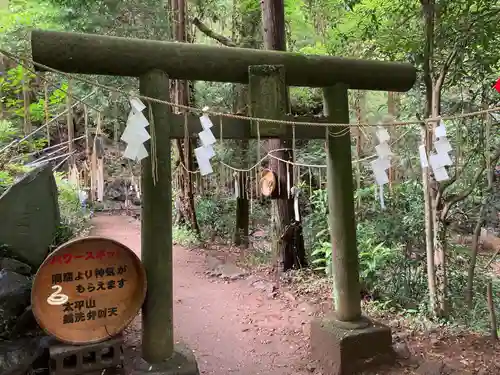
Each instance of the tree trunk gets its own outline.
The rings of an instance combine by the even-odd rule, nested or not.
[[[232,40],[226,37],[213,31],[200,20],[195,18],[192,23],[202,32],[209,37],[228,47],[258,48],[256,35],[260,21],[260,17],[256,17],[255,12],[249,12],[244,7],[237,12],[236,3],[233,3],[232,36]],[[248,187],[253,188],[251,176],[245,179],[241,173],[238,177],[240,193],[236,199],[235,226],[233,236],[233,244],[237,246],[243,245],[246,248],[249,244],[248,238],[249,234],[249,214]],[[233,84],[233,113],[244,115],[248,115],[248,85],[240,84]],[[251,165],[255,160],[249,160],[249,155],[248,151],[249,143],[249,139],[240,140],[238,148],[241,152],[240,156],[244,163]],[[235,17],[237,13],[241,14],[241,23],[238,25]],[[240,44],[235,42],[236,33],[239,35]],[[239,167],[245,168],[244,164]]]
[[[498,340],[498,332],[496,316],[494,299],[493,298],[493,290],[492,283],[490,280],[487,284],[487,302],[488,308],[490,315],[490,327],[491,337],[494,341]]]
[[[487,187],[484,192],[482,203],[474,231],[473,233],[471,251],[471,257],[468,270],[466,293],[466,301],[469,309],[473,309],[473,288],[477,255],[479,247],[479,242],[481,231],[486,219],[486,215],[491,201],[490,199],[492,195],[494,187],[494,168],[490,165],[487,171]],[[488,139],[485,140],[486,148],[488,150]],[[490,158],[490,155],[486,155],[487,158]],[[489,119],[485,119],[485,121],[489,121]]]
[[[436,283],[434,258],[433,213],[433,207],[431,195],[429,166],[422,169],[422,179],[424,199],[426,253],[428,286],[429,290],[429,303],[431,312],[435,314],[436,310]],[[431,62],[433,53],[434,35],[434,0],[421,0],[423,10],[425,25],[425,40],[424,53],[423,78],[426,89],[426,106],[423,117],[427,118],[431,116],[432,112],[433,85],[431,67]],[[423,123],[421,133],[422,144],[424,145],[428,154],[431,146],[429,133],[426,123]]]
[[[277,274],[288,269],[303,267],[306,263],[304,245],[301,226],[293,236],[288,237],[286,233],[294,218],[293,200],[288,197],[288,191],[283,196],[277,199],[272,199],[271,210],[273,249],[273,253],[277,262],[276,267]],[[264,45],[264,49],[286,51],[284,4],[283,0],[262,0],[261,4]],[[280,139],[269,139],[268,144],[268,150],[281,150],[272,153],[273,155],[281,159],[291,161],[293,160],[293,150],[280,151],[290,146]],[[277,159],[271,158],[269,166],[272,171],[277,175],[280,188],[286,187],[287,175],[287,170],[293,176],[292,168],[288,168]],[[290,107],[288,102],[286,107]]]
[[[447,227],[440,219],[441,210],[437,210],[435,196],[431,195],[433,198],[433,232],[434,254],[436,289],[436,300],[435,313],[437,317],[446,318],[448,314],[447,287],[447,265],[446,261],[447,245]]]
[[[473,291],[475,271],[477,256],[479,248],[479,242],[481,231],[482,226],[485,218],[486,210],[487,199],[484,200],[482,205],[477,219],[472,238],[471,251],[471,256],[468,269],[467,281],[467,285],[465,295],[466,302],[469,310],[473,310],[473,299],[474,295]]]
[[[247,174],[245,173],[239,173],[237,174],[239,190],[236,200],[236,210],[235,215],[236,223],[233,235],[233,244],[236,246],[242,246],[247,249],[249,242],[249,215],[250,213],[247,189],[252,187],[251,181],[248,181]],[[233,112],[244,115],[248,114],[247,108],[248,104],[248,89],[246,85],[236,84],[234,86],[235,94],[233,104]],[[241,159],[244,161],[243,164],[249,164],[249,154],[248,152],[249,140],[240,140]]]
[[[182,141],[177,138],[176,144],[180,162],[182,163],[181,168],[180,189],[181,187],[180,201],[181,199],[179,212],[183,216],[179,218],[179,222],[185,221],[195,233],[199,237],[200,231],[196,216],[193,189],[192,174],[188,172],[193,170],[193,146],[188,136]],[[172,13],[175,20],[174,35],[176,40],[182,42],[186,42],[186,4],[184,0],[172,0]],[[174,101],[178,104],[189,106],[190,102],[190,86],[187,81],[177,79],[174,83]]]
[[[236,200],[236,221],[235,230],[233,236],[233,244],[236,246],[242,246],[246,249],[249,245],[249,237],[250,209],[248,197],[248,190],[253,188],[251,177],[247,178],[247,173],[238,175],[240,191]],[[243,42],[239,46],[245,48],[256,48],[256,31],[259,27],[256,24],[259,19],[252,14],[247,12],[241,12],[241,27],[239,27],[239,39]],[[238,84],[233,84],[234,95],[233,106],[233,112],[242,115],[248,115],[248,85]],[[249,154],[248,150],[249,144],[249,140],[240,140],[241,159],[249,165],[255,161],[249,159]]]
[[[447,230],[446,217],[442,215],[442,194],[438,194],[439,185],[432,175],[430,179],[431,185],[431,189],[430,193],[432,209],[433,231],[434,261],[435,269],[436,291],[436,302],[435,311],[437,317],[444,318],[448,317],[447,284]],[[440,114],[440,96],[441,88],[437,82],[433,88],[431,118],[437,118]],[[435,129],[437,124],[433,123],[433,141],[434,139]]]

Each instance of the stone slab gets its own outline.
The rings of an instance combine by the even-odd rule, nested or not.
[[[332,315],[311,322],[311,344],[312,358],[317,361],[323,367],[324,375],[349,375],[372,368],[378,365],[387,364],[394,362],[395,356],[392,347],[392,337],[390,328],[382,324],[363,318],[361,324],[354,324],[355,328],[351,329],[343,322],[338,322]]]
[[[161,364],[152,365],[141,359],[135,361],[134,365],[133,374],[136,375],[146,374],[151,375],[200,375],[196,359],[192,351],[188,347],[183,344],[176,344],[174,347],[174,353],[172,357]]]
[[[29,172],[0,196],[0,216],[3,222],[0,226],[0,244],[7,246],[2,255],[21,261],[32,267],[33,272],[39,267],[45,258],[53,241],[60,223],[60,215],[58,201],[58,191],[51,165],[47,164]]]

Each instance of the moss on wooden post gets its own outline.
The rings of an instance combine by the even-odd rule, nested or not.
[[[328,128],[326,145],[327,157],[327,181],[330,233],[332,245],[332,264],[334,279],[334,293],[336,316],[339,321],[358,321],[361,317],[359,270],[359,264],[356,235],[351,154],[351,143],[350,132],[346,128]],[[330,122],[339,123],[349,123],[348,90],[346,85],[339,84],[334,86],[323,89],[324,99],[324,111]],[[342,136],[330,135],[330,133],[337,133],[342,130],[347,130]]]
[[[287,91],[285,83],[285,71],[284,66],[258,65],[249,67],[249,91],[250,113],[252,117],[275,119],[284,119],[287,112],[288,102]],[[251,137],[256,138],[258,134],[257,127],[259,127],[259,134],[265,134],[269,137],[279,137],[287,133],[287,125],[265,122],[259,122],[253,121],[251,125]]]
[[[120,76],[140,76],[155,68],[164,71],[173,79],[243,83],[248,83],[248,66],[266,64],[270,66],[284,65],[286,69],[286,84],[292,86],[325,87],[341,82],[348,84],[351,88],[363,90],[406,91],[412,87],[416,79],[416,69],[409,64],[351,59],[330,56],[306,55],[298,53],[258,50],[247,48],[231,48],[189,43],[168,42],[76,33],[35,30],[31,32],[31,45],[33,60],[44,65],[70,73],[115,75]]]
[[[285,82],[285,71],[283,66],[258,65],[249,67],[249,87],[250,115],[254,117],[274,119],[283,119],[288,106],[287,93]],[[289,199],[286,186],[287,176],[286,164],[277,160],[273,159],[269,166],[277,176],[277,188],[279,196],[271,201],[271,210],[273,243],[272,247],[273,257],[277,262],[276,273],[281,272],[294,266],[300,267],[302,262],[301,256],[294,251],[295,242],[284,239],[287,226],[291,224],[289,220],[293,217],[293,199]],[[261,131],[279,138],[283,134],[287,132],[287,125],[261,122],[252,122],[252,136],[257,136],[257,125]],[[289,159],[289,152],[285,156],[278,154],[285,159]],[[288,168],[288,172],[292,177],[292,168]],[[268,142],[269,148],[281,148],[275,147]],[[280,139],[277,144],[281,145]]]
[[[146,270],[148,290],[146,299],[142,311],[142,341],[143,359],[152,364],[160,363],[172,356],[173,350],[173,309],[172,220],[171,151],[171,146],[169,117],[170,107],[166,105],[153,103],[145,103],[148,107],[143,111],[148,118],[150,105],[152,117],[148,130],[150,134],[154,133],[155,137],[146,143],[149,156],[142,161],[141,181],[142,193],[141,238],[142,260]],[[156,98],[161,100],[170,101],[169,84],[168,76],[163,72],[156,70],[140,77],[140,95]],[[156,163],[157,179],[154,182],[152,163]],[[156,147],[156,155],[151,155],[151,144],[154,140]]]

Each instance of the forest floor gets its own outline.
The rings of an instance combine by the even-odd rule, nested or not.
[[[246,255],[228,248],[192,249],[174,246],[174,323],[176,340],[186,343],[195,353],[201,374],[210,375],[265,375],[287,375],[324,374],[309,358],[309,324],[312,319],[320,316],[331,307],[330,289],[317,279],[305,277],[301,282],[286,282],[278,287],[272,282],[268,269],[260,267],[250,273],[236,266]],[[399,359],[395,365],[369,374],[416,374],[421,375],[468,374],[491,375],[500,373],[499,343],[473,334],[451,334],[442,330],[421,332],[405,327],[403,320],[381,315],[378,319],[391,326]],[[104,214],[94,217],[92,234],[113,238],[123,243],[140,255],[140,222],[128,216],[112,216]],[[139,352],[140,348],[140,316],[126,330],[126,348],[129,353]]]

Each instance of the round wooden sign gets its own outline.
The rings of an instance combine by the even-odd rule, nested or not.
[[[139,311],[144,301],[146,293],[146,275],[140,260],[131,249],[116,241],[100,237],[87,237],[68,242],[52,252],[40,267],[34,279],[31,297],[33,313],[40,326],[48,333],[63,342],[74,344],[84,344],[101,342],[120,333],[133,319]]]
[[[275,174],[270,170],[268,169],[264,169],[261,174],[260,185],[262,195],[266,196],[267,197],[274,196],[274,195],[276,188],[276,183],[277,183]]]

